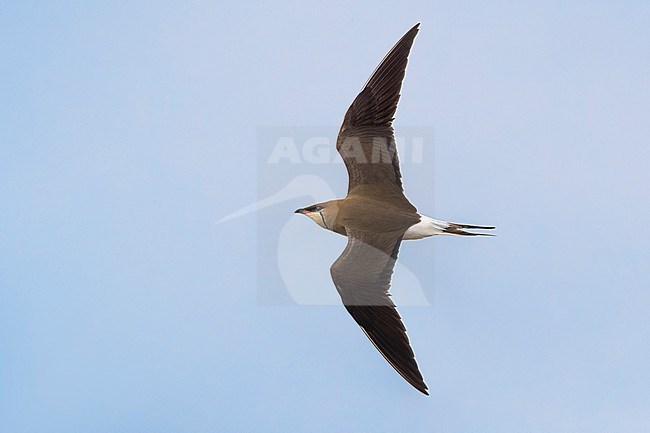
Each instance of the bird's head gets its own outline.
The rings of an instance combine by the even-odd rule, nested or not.
[[[302,214],[310,218],[320,226],[325,229],[332,230],[333,223],[335,219],[338,208],[336,204],[336,200],[320,203],[319,203],[303,208],[297,209],[294,213]]]

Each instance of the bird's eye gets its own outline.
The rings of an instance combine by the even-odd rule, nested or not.
[[[313,210],[314,212],[318,212],[322,210],[323,209],[322,206],[315,205],[317,206],[313,206]]]

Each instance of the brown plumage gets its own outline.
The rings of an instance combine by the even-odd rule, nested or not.
[[[468,228],[490,229],[494,227],[464,225],[436,220],[420,215],[404,194],[392,123],[400,96],[400,91],[409,53],[418,29],[418,23],[402,37],[381,62],[347,111],[337,139],[337,149],[344,161],[349,176],[348,195],[343,199],[316,204],[296,211],[309,217],[322,227],[348,237],[348,245],[331,267],[331,277],[347,310],[385,359],[416,389],[428,396],[427,387],[420,372],[403,323],[389,294],[391,279],[401,243],[405,239],[417,239],[437,234],[482,235],[463,231]]]
[[[349,176],[348,194],[352,193],[357,186],[365,184],[381,184],[386,188],[402,191],[401,176],[392,123],[399,99],[402,81],[404,77],[409,53],[420,24],[417,24],[402,37],[384,58],[347,111],[337,139],[337,148],[345,163]]]

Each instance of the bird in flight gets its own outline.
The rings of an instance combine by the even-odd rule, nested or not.
[[[480,236],[485,234],[470,232],[466,229],[491,229],[495,227],[460,224],[434,219],[420,214],[404,195],[392,122],[397,106],[410,50],[419,28],[418,23],[405,34],[387,54],[373,73],[346,113],[338,135],[336,147],[346,166],[349,178],[348,194],[345,198],[315,204],[295,211],[310,218],[321,227],[348,237],[347,246],[330,268],[331,277],[346,309],[377,349],[397,372],[417,390],[428,395],[427,387],[420,372],[407,336],[405,327],[389,294],[390,282],[402,240],[415,240],[437,235]]]

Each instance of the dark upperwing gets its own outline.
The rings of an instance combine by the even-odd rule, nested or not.
[[[388,292],[403,232],[381,233],[371,233],[347,229],[348,243],[344,251],[334,263],[330,270],[333,281],[347,310],[377,349],[397,372],[416,389],[428,396],[427,387],[420,372],[407,336],[405,327]]]
[[[418,30],[418,23],[398,41],[381,62],[347,111],[337,139],[337,148],[345,163],[349,176],[348,194],[352,193],[357,186],[365,184],[379,184],[387,190],[402,191],[401,175],[392,123],[400,96],[400,92],[409,53]]]

